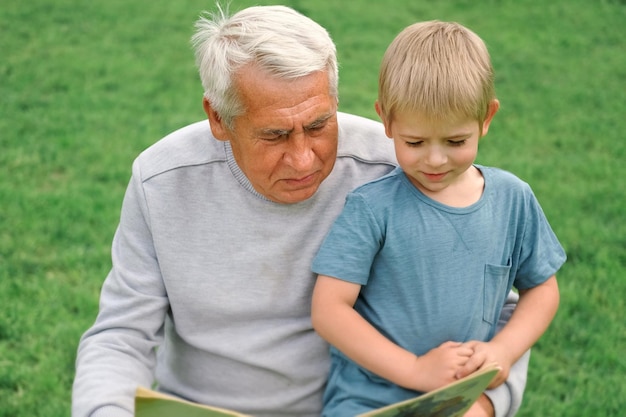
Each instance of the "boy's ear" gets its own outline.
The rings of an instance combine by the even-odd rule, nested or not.
[[[230,140],[229,131],[227,127],[221,118],[213,108],[208,99],[205,96],[203,99],[203,106],[204,110],[207,115],[210,125],[212,133],[215,138],[219,140],[224,141]]]
[[[383,124],[385,129],[385,133],[388,138],[392,138],[391,131],[391,127],[384,115],[381,108],[380,104],[378,100],[376,100],[375,103],[375,109],[381,120]]]
[[[482,136],[485,136],[487,133],[492,120],[495,115],[499,109],[500,105],[498,100],[497,99],[493,99],[489,104],[486,116],[483,122],[482,127]]]

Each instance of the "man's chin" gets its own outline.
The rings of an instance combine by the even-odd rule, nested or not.
[[[306,187],[298,189],[294,189],[290,190],[288,189],[280,191],[271,196],[268,196],[269,199],[275,202],[285,204],[294,204],[302,202],[307,200],[315,194],[319,188],[320,183]]]

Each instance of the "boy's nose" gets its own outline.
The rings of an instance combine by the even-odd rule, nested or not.
[[[440,149],[436,147],[430,149],[427,155],[426,160],[427,164],[433,167],[437,167],[442,165],[446,163],[447,159],[447,155]]]

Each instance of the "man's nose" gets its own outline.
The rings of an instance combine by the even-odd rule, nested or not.
[[[311,141],[303,135],[296,135],[296,136],[289,138],[289,146],[283,157],[285,163],[295,169],[302,171],[309,169],[312,165],[315,158],[315,155],[313,150]]]

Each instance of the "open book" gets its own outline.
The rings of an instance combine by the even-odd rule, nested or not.
[[[356,417],[460,417],[468,410],[490,383],[499,370],[495,365],[491,365],[441,388],[415,398],[393,404],[361,415]],[[135,417],[252,417],[234,411],[197,404],[145,388],[139,387],[136,392],[135,401]]]

